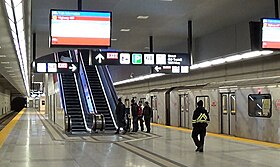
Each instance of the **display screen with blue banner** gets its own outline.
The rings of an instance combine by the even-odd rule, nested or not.
[[[263,19],[262,20],[262,48],[265,49],[280,49],[280,19],[270,18],[265,18]]]
[[[65,10],[60,10],[52,9],[50,12],[50,46],[67,46],[71,47],[75,46],[88,47],[109,47],[111,44],[111,22],[112,16],[111,12],[87,11]]]

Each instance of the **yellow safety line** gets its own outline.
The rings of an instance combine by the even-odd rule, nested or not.
[[[7,125],[0,131],[0,149],[6,140],[9,134],[16,124],[21,117],[24,113],[27,110],[25,109],[21,110]]]
[[[207,135],[215,137],[220,138],[231,140],[238,141],[246,143],[249,143],[259,145],[266,146],[274,148],[280,148],[280,144],[267,142],[254,140],[253,139],[249,139],[237,137],[226,135],[213,133],[207,132]],[[157,126],[165,128],[173,129],[190,133],[193,131],[190,129],[188,129],[180,127],[169,126],[158,124],[152,123],[153,126]]]

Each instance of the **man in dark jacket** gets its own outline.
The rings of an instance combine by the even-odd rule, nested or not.
[[[208,113],[203,106],[203,101],[201,100],[197,103],[197,107],[193,114],[192,124],[193,126],[192,137],[194,142],[197,147],[197,148],[195,151],[203,152],[204,140],[206,133],[206,128],[208,125],[208,123],[210,120]],[[200,140],[198,140],[198,135],[200,135]]]
[[[120,97],[118,100],[118,103],[116,107],[116,113],[115,111],[117,118],[117,122],[118,128],[116,132],[115,133],[115,134],[119,134],[120,128],[122,127],[124,131],[123,133],[125,134],[126,133],[125,122],[125,106],[122,102]]]
[[[143,113],[146,127],[147,129],[147,133],[150,133],[150,122],[152,115],[152,110],[148,103],[149,102],[145,102],[145,105],[143,109]]]
[[[133,120],[133,128],[132,132],[137,132],[138,130],[138,106],[133,98],[131,101],[131,109]]]

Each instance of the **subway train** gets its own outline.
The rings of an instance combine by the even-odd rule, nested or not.
[[[188,128],[192,128],[192,116],[198,101],[203,100],[205,109],[209,112],[211,120],[207,129],[208,132],[223,134],[251,139],[276,143],[280,143],[280,76],[278,76],[280,71],[279,59],[263,58],[233,63],[215,67],[211,67],[194,71],[188,75],[180,76],[167,76],[162,78],[116,86],[118,94],[125,101],[125,105],[129,107],[130,100],[134,98],[138,101],[148,101],[153,110],[153,117],[152,122],[160,124]]]

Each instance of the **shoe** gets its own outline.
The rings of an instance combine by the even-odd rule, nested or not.
[[[203,152],[203,146],[201,146],[197,148],[197,151],[202,152]]]
[[[150,131],[146,131],[146,133],[150,133]]]
[[[127,133],[127,131],[125,131],[121,134],[123,135]]]
[[[200,150],[198,146],[197,149],[194,151],[197,152]]]
[[[115,134],[119,134],[118,130],[116,133],[115,131]]]

